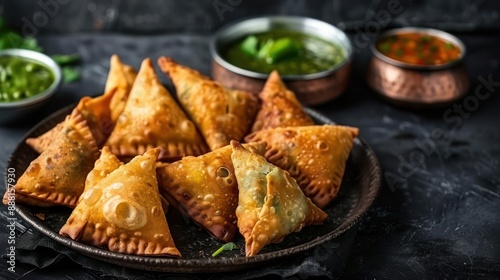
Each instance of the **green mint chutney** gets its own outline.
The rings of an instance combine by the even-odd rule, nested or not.
[[[44,91],[51,86],[55,78],[53,72],[44,65],[30,59],[13,56],[6,56],[4,57],[0,57],[0,102],[10,102],[17,101],[31,97]]]
[[[225,60],[234,65],[241,68],[252,71],[267,74],[276,69],[282,75],[299,75],[310,74],[324,71],[332,68],[343,61],[347,56],[346,52],[341,46],[317,37],[305,34],[300,32],[287,30],[272,30],[267,32],[250,35],[235,41],[222,51],[222,55]]]

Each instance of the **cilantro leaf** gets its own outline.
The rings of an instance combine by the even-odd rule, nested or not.
[[[68,66],[64,66],[62,69],[63,79],[64,83],[71,83],[76,81],[80,79],[80,72],[76,69],[72,67]]]
[[[229,251],[234,249],[238,249],[238,248],[235,243],[231,242],[225,244],[217,250],[212,254],[212,257],[216,257],[217,256],[224,251]]]

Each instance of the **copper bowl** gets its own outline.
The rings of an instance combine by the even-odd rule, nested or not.
[[[251,92],[256,94],[260,92],[269,74],[251,71],[235,66],[224,59],[221,53],[228,45],[237,40],[248,35],[264,32],[275,29],[284,29],[297,31],[312,35],[339,45],[344,49],[346,56],[344,60],[325,71],[303,75],[283,75],[282,79],[290,90],[294,91],[299,101],[306,105],[315,105],[329,101],[341,95],[347,86],[350,74],[352,51],[352,47],[349,39],[343,31],[325,22],[310,18],[287,16],[267,16],[240,21],[222,29],[215,34],[210,43],[210,51],[212,58],[212,77],[226,87]]]
[[[436,29],[408,27],[404,28],[393,29],[383,33],[371,44],[371,49],[373,56],[369,64],[367,75],[366,79],[370,87],[387,100],[396,105],[418,109],[422,108],[439,107],[449,105],[465,95],[469,87],[470,82],[463,61],[466,53],[466,49],[462,41],[450,34]],[[388,36],[403,33],[421,33],[437,37],[454,44],[461,49],[461,58],[446,64],[425,66],[406,63],[388,57],[381,53],[375,46],[378,40]]]

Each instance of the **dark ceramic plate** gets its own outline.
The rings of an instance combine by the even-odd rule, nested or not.
[[[226,252],[216,258],[211,257],[211,253],[223,245],[174,209],[169,210],[167,217],[171,232],[177,246],[183,255],[183,259],[175,259],[160,257],[146,257],[129,255],[117,253],[79,243],[58,234],[59,230],[64,224],[71,213],[70,209],[60,207],[52,208],[40,208],[18,205],[16,210],[20,216],[35,228],[50,238],[85,255],[104,261],[128,267],[147,270],[174,272],[216,272],[237,270],[259,265],[303,252],[337,237],[352,227],[361,219],[375,199],[380,187],[380,167],[377,159],[371,148],[362,139],[356,139],[355,143],[347,163],[346,170],[339,195],[331,205],[325,211],[329,216],[322,226],[307,226],[299,232],[290,234],[281,243],[268,245],[257,255],[252,257],[245,257],[244,250],[244,240],[242,236],[238,235],[235,241],[239,249]],[[15,168],[16,178],[20,177],[29,164],[38,155],[23,141],[29,137],[37,136],[51,128],[71,112],[73,106],[69,106],[58,111],[41,122],[26,135],[15,149],[8,162],[7,168]],[[318,124],[332,123],[329,119],[310,109],[305,109]],[[44,220],[39,219],[35,214],[45,214]]]

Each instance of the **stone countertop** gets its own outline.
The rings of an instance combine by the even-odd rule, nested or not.
[[[431,110],[414,111],[390,106],[365,85],[364,77],[370,56],[369,48],[361,48],[354,56],[351,85],[342,97],[314,108],[337,123],[360,127],[361,135],[375,151],[382,165],[384,181],[378,199],[360,224],[349,254],[344,273],[345,279],[404,279],[451,279],[476,278],[491,279],[500,277],[500,136],[500,54],[498,50],[500,35],[484,34],[456,34],[469,48],[465,62],[471,82],[471,87],[466,98],[448,107]],[[0,170],[5,170],[6,161],[18,142],[31,127],[54,111],[75,102],[83,96],[100,94],[103,90],[111,54],[118,53],[124,62],[138,68],[142,59],[148,56],[154,60],[162,55],[173,57],[179,62],[210,75],[210,58],[208,50],[208,37],[199,35],[139,36],[122,35],[76,34],[43,36],[39,40],[48,53],[79,53],[82,58],[80,66],[83,78],[76,83],[64,85],[50,104],[36,117],[16,126],[0,127]],[[70,277],[67,271],[56,263],[43,269],[16,263],[17,274],[7,272],[5,260],[0,263],[2,279],[15,279],[21,275],[47,279]],[[103,274],[75,265],[71,265],[72,275],[85,275],[89,279],[100,279]],[[2,210],[0,238],[2,248],[7,245],[6,210],[5,206]],[[167,87],[173,88],[167,78],[160,74]],[[480,99],[476,97],[477,91],[488,97]],[[44,254],[35,249],[32,254]],[[308,278],[300,274],[298,279]],[[2,190],[6,186],[2,180]]]

